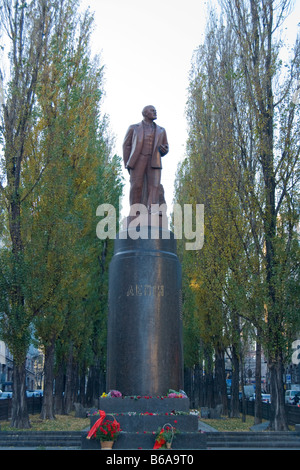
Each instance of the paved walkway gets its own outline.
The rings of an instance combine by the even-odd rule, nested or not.
[[[252,431],[258,432],[259,431],[263,431],[267,430],[267,429],[269,426],[270,422],[268,421],[252,426],[250,429]]]
[[[198,430],[205,432],[219,432],[218,430],[200,420],[198,422]]]
[[[198,422],[198,429],[204,432],[220,432],[211,426],[200,420]],[[260,424],[252,426],[250,429],[250,430],[255,432],[268,430],[267,429],[269,425],[269,421],[267,421]]]

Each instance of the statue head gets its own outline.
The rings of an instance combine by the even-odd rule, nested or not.
[[[157,113],[155,107],[152,105],[148,105],[144,107],[142,111],[142,116],[143,114],[144,119],[153,121],[153,120],[157,119]]]

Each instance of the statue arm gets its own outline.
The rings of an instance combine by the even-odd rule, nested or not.
[[[123,159],[125,167],[126,167],[131,151],[132,147],[132,142],[133,128],[134,130],[133,126],[130,126],[128,129],[123,142]]]
[[[164,129],[161,145],[160,143],[159,149],[161,156],[165,156],[169,151],[169,147],[167,137],[166,131]]]

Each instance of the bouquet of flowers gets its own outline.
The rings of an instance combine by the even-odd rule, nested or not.
[[[120,391],[116,390],[111,390],[108,394],[109,397],[122,397],[122,393]]]
[[[100,417],[95,423],[90,430],[87,436],[87,439],[96,439],[102,441],[115,441],[117,438],[121,430],[120,425],[112,415],[113,420],[109,420],[106,414],[103,410],[99,410]]]
[[[122,397],[122,393],[120,391],[116,390],[110,390],[112,391],[108,391],[110,392],[108,393],[103,392],[101,396],[101,398],[112,397]]]
[[[174,390],[170,389],[167,396],[169,398],[187,398],[187,397],[186,393],[182,390],[181,390],[178,392]]]
[[[97,428],[95,438],[100,441],[115,441],[117,438],[119,434],[120,430],[120,424],[115,420],[116,419],[112,420],[107,419],[103,421],[101,425]]]
[[[163,426],[163,428],[159,428],[157,432],[156,437],[155,443],[153,448],[155,449],[162,448],[170,448],[171,445],[174,437],[175,433],[179,433],[178,432],[175,427],[168,423]]]

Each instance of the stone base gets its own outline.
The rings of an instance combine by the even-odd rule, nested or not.
[[[185,412],[189,412],[190,406],[190,402],[188,398],[178,398],[156,397],[147,398],[143,397],[139,398],[133,397],[107,397],[99,399],[99,409],[104,411],[107,413],[125,413],[129,411],[139,413],[147,412],[160,413],[172,412],[173,410]]]
[[[99,409],[105,411],[107,415],[112,413],[120,424],[122,431],[114,444],[113,449],[117,450],[126,449],[153,449],[156,432],[165,425],[168,424],[175,427],[179,432],[174,438],[172,445],[172,449],[202,449],[206,448],[206,439],[205,434],[198,432],[198,417],[189,413],[189,398],[132,398],[128,397],[122,398],[107,398],[100,398]],[[100,450],[100,443],[94,439],[86,439],[89,430],[82,433],[82,449],[91,450]],[[99,418],[99,414],[91,416],[90,426],[92,427]]]
[[[155,436],[151,433],[133,433],[121,432],[117,440],[114,444],[112,450],[152,450],[155,442]],[[172,449],[177,450],[175,449],[181,450],[188,449],[193,450],[206,449],[206,437],[205,433],[195,432],[189,433],[179,433],[174,439],[172,443]],[[82,437],[82,450],[100,450],[100,443],[94,439],[86,440],[86,433],[83,432]],[[161,452],[161,449],[157,450]]]
[[[120,424],[122,431],[127,432],[156,432],[158,428],[162,428],[165,424],[169,424],[177,429],[181,432],[196,432],[198,429],[198,416],[187,414],[186,415],[178,414],[171,414],[165,413],[149,415],[147,414],[140,414],[134,415],[130,413],[114,413],[113,415]],[[99,418],[99,414],[98,416],[92,416],[91,419],[90,426],[92,427]]]

